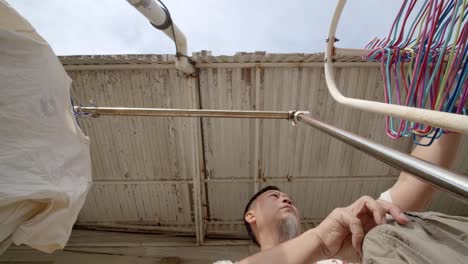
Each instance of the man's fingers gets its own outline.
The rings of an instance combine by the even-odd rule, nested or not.
[[[395,219],[397,223],[401,224],[405,224],[409,222],[409,220],[403,212],[397,208],[396,207],[392,207],[390,210],[390,213],[394,219]]]
[[[364,237],[364,231],[362,225],[358,219],[359,223],[354,223],[350,226],[352,234],[352,241],[353,247],[362,257],[362,245]]]
[[[379,201],[380,205],[384,208],[386,212],[390,213],[395,220],[400,224],[405,224],[409,222],[409,220],[401,210],[396,206],[390,203],[383,201]]]
[[[360,209],[359,213],[365,213],[366,209],[368,214],[372,213],[372,215],[376,224],[386,224],[386,214],[391,214],[394,219],[400,224],[406,224],[409,220],[401,210],[396,206],[391,203],[385,201],[379,200],[377,201],[369,197],[364,196],[362,200],[364,207]]]
[[[362,223],[359,218],[355,217],[349,210],[343,210],[342,215],[341,213],[342,219],[344,224],[348,226],[350,231],[352,235],[352,243],[353,247],[358,253],[362,255],[362,245],[364,237],[364,230],[362,224]]]
[[[385,219],[386,212],[384,208],[376,201],[373,199],[369,197],[363,197],[364,209],[365,210],[369,210],[367,211],[372,212],[373,217],[376,224],[385,224],[386,222],[386,217]]]
[[[341,242],[344,242],[348,238],[349,240],[349,231],[351,234],[351,242],[354,250],[362,256],[362,245],[364,238],[366,232],[376,225],[386,223],[386,213],[390,213],[395,218],[397,222],[403,224],[408,221],[402,213],[400,209],[390,203],[381,203],[368,196],[364,196],[351,205],[345,208],[337,208],[331,213],[329,217],[336,219],[330,223],[338,224],[342,227],[334,227],[336,228],[335,232],[340,233],[341,231]],[[339,244],[339,248],[343,247],[343,244]]]

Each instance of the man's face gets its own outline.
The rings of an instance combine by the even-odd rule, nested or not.
[[[296,226],[298,235],[300,232],[300,217],[299,210],[295,206],[293,200],[286,194],[276,190],[271,190],[266,192],[261,195],[256,199],[254,207],[252,208],[252,212],[255,217],[255,223],[259,231],[263,228],[266,229],[274,228],[288,223]]]

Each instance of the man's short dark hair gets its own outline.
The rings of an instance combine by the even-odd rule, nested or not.
[[[256,245],[260,246],[255,236],[249,223],[246,221],[245,216],[246,214],[249,210],[251,206],[260,195],[268,191],[273,190],[280,191],[280,189],[278,187],[274,186],[269,186],[265,187],[259,191],[250,199],[245,208],[244,213],[244,221],[245,227],[249,236],[253,241]]]

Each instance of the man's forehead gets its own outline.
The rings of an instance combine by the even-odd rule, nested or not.
[[[278,190],[269,190],[265,192],[260,195],[259,198],[266,197],[271,194],[274,194],[275,193],[279,195],[284,194],[282,195],[288,196],[287,194]]]

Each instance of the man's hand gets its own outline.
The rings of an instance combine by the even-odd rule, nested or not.
[[[348,207],[335,209],[330,215],[325,218],[319,226],[314,229],[320,241],[322,253],[327,258],[338,258],[350,261],[360,261],[362,253],[362,244],[365,234],[377,225],[386,223],[386,213],[391,214],[396,221],[400,224],[406,224],[408,220],[399,208],[392,204],[382,201],[378,202],[369,196],[363,196]]]

